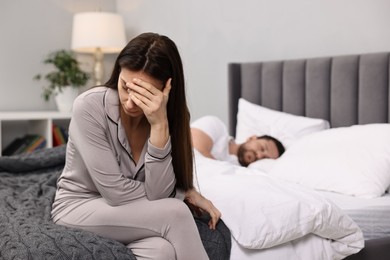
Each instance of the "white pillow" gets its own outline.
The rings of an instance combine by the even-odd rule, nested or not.
[[[269,135],[279,140],[287,148],[295,141],[303,136],[329,128],[329,122],[325,120],[293,115],[288,113],[273,110],[249,102],[240,97],[238,105],[237,123],[236,132],[236,141],[239,143],[245,142],[247,138],[253,135]]]
[[[320,132],[304,137],[292,145],[278,160],[269,173],[284,180],[290,181],[308,186],[315,189],[335,192],[365,198],[372,198],[382,196],[390,184],[390,124],[368,124],[348,127],[336,128]]]
[[[263,172],[266,173],[270,172],[273,167],[276,163],[278,159],[274,159],[264,158],[265,159],[258,160],[253,162],[249,164],[247,168],[258,170]]]

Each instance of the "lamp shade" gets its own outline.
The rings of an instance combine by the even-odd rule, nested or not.
[[[104,12],[87,12],[83,13],[79,13],[75,14],[73,19],[72,38],[71,47],[75,52],[94,53],[99,48],[104,53],[115,53],[120,51],[125,46],[126,42],[125,32],[123,19],[119,14]]]

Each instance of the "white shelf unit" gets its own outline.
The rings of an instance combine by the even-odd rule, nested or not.
[[[62,127],[68,129],[71,117],[71,112],[67,113],[55,111],[19,111],[17,112],[0,112],[0,156],[5,147],[7,147],[14,139],[18,137],[22,137],[26,134],[38,134],[43,136],[46,140],[46,147],[52,147],[53,145],[52,129],[53,123]]]

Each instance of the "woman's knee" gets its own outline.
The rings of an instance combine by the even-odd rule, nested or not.
[[[175,260],[176,258],[176,254],[174,248],[170,242],[165,239],[161,238],[159,242],[156,247],[156,258],[152,258],[152,259],[171,260]]]
[[[166,199],[167,201],[165,209],[165,211],[169,216],[170,219],[175,222],[178,221],[182,221],[187,219],[193,221],[193,217],[191,212],[187,205],[182,201],[177,199]]]
[[[159,237],[151,237],[135,241],[127,246],[127,247],[131,249],[134,255],[140,260],[152,259],[167,260],[176,260],[176,253],[174,248],[170,242],[163,238]]]

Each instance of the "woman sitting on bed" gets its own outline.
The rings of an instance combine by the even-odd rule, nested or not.
[[[127,245],[138,259],[208,259],[192,214],[183,199],[188,203],[191,208],[209,213],[211,217],[209,227],[214,230],[221,214],[210,202],[193,189],[193,162],[189,121],[190,117],[186,102],[183,69],[181,59],[175,43],[167,37],[151,33],[144,33],[130,41],[117,57],[111,77],[105,85],[93,88],[80,95],[74,102],[72,119],[69,128],[69,138],[66,155],[66,164],[57,184],[57,190],[52,211],[52,218],[55,223],[66,226],[83,229],[121,242]]]
[[[237,165],[247,166],[253,162],[265,158],[276,159],[284,153],[285,149],[281,142],[275,138],[267,135],[259,136],[250,136],[247,141],[241,144],[237,144],[232,137],[228,135],[227,129],[224,123],[218,118],[214,116],[204,116],[191,124],[191,130],[193,145],[194,148],[204,156],[210,158],[230,162]]]

